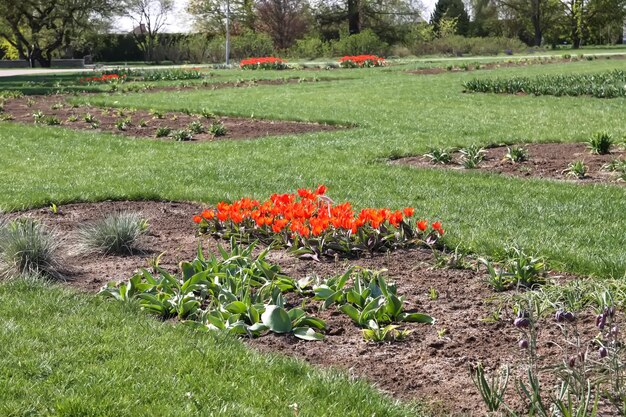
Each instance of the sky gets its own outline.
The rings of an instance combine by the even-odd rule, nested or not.
[[[175,6],[174,14],[168,16],[166,28],[162,31],[177,33],[189,32],[191,30],[192,22],[191,16],[188,15],[185,11],[188,0],[174,0]],[[114,26],[116,32],[124,33],[129,32],[133,29],[133,21],[127,17],[123,17],[118,20]],[[427,20],[430,15],[437,0],[422,0],[425,9],[422,14]]]

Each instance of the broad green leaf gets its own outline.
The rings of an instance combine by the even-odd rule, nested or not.
[[[305,311],[300,308],[292,308],[288,313],[290,319],[294,326],[298,326],[297,322],[301,320],[301,319],[306,317],[306,315]]]
[[[346,304],[340,307],[340,311],[341,311],[346,314],[355,322],[359,324],[361,323],[359,321],[360,313],[356,308],[349,304]]]
[[[289,333],[292,329],[290,317],[284,308],[274,305],[269,305],[261,316],[261,321],[272,331],[278,333]]]
[[[335,291],[334,291],[326,285],[322,284],[322,285],[314,287],[313,290],[315,294],[315,299],[322,300],[327,300],[329,297],[335,293]]]
[[[399,317],[399,321],[410,322],[430,324],[435,324],[435,319],[425,314],[421,313],[402,313]]]
[[[312,328],[304,327],[297,327],[293,329],[293,334],[297,337],[304,340],[313,341],[318,341],[323,340],[325,336],[319,333],[315,332]]]
[[[225,306],[224,308],[229,312],[235,314],[242,314],[247,312],[248,306],[244,303],[240,301],[233,301]]]

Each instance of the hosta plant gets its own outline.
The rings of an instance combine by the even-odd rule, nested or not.
[[[267,249],[256,256],[252,254],[256,246],[239,247],[233,239],[230,251],[218,246],[219,256],[211,253],[206,257],[199,246],[196,259],[192,262],[181,262],[180,275],[176,276],[155,265],[153,273],[145,269],[133,276],[128,282],[116,284],[111,283],[101,290],[100,294],[121,301],[136,301],[147,311],[163,319],[176,317],[199,329],[224,332],[236,335],[257,337],[265,332],[288,333],[305,340],[321,340],[324,336],[318,332],[326,329],[325,322],[309,315],[299,308],[286,309],[283,293],[297,291],[298,285],[294,280],[280,273],[279,267],[266,262]]]
[[[295,255],[317,259],[321,256],[341,256],[354,257],[366,253],[372,253],[420,244],[435,245],[444,233],[441,223],[437,221],[432,223],[416,217],[413,208],[393,211],[387,208],[379,209],[366,208],[356,213],[349,202],[337,204],[326,195],[326,187],[321,185],[314,191],[307,189],[299,189],[297,194],[274,194],[267,200],[262,202],[248,198],[243,198],[232,203],[222,202],[218,203],[215,209],[208,209],[193,217],[200,233],[228,239],[233,237],[240,242],[249,242],[257,240],[272,246],[286,248]]]
[[[362,330],[363,336],[366,340],[378,342],[399,340],[403,339],[409,334],[410,330],[401,329],[394,323],[403,322],[409,322],[433,324],[435,319],[425,314],[405,311],[404,306],[405,302],[404,297],[398,295],[396,285],[385,280],[383,272],[354,267],[348,269],[344,274],[329,278],[322,283],[313,287],[314,299],[323,301],[322,309],[328,308],[335,305],[344,313],[350,317]]]

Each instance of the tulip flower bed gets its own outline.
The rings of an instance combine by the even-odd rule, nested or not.
[[[117,83],[125,81],[126,77],[126,74],[119,75],[115,73],[111,74],[104,74],[98,77],[93,77],[81,78],[78,83]]]
[[[360,55],[358,56],[345,56],[340,59],[339,63],[342,68],[364,68],[384,66],[386,61],[382,58],[374,55]]]
[[[326,187],[321,185],[314,191],[307,189],[299,189],[297,194],[273,194],[268,200],[261,202],[247,198],[243,198],[231,204],[224,202],[217,203],[216,209],[207,209],[192,218],[198,226],[200,234],[207,234],[226,239],[234,238],[239,242],[248,242],[258,240],[266,244],[288,249],[295,255],[317,259],[321,256],[332,256],[357,257],[363,254],[391,250],[420,244],[435,245],[445,232],[439,220],[432,223],[414,216],[414,208],[393,211],[387,208],[377,209],[367,208],[356,213],[348,201],[337,205],[326,194]]]
[[[253,58],[245,59],[240,62],[240,68],[246,70],[254,70],[258,69],[269,70],[281,70],[286,68],[286,61],[279,58],[271,57],[262,57],[258,58]]]

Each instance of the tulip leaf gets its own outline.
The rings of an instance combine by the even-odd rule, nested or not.
[[[284,308],[274,305],[269,305],[261,316],[262,323],[266,325],[271,331],[278,333],[289,333],[292,329],[290,317]]]
[[[399,321],[410,322],[430,324],[435,324],[435,319],[428,315],[421,313],[402,313],[399,317]]]
[[[312,328],[306,327],[297,327],[293,329],[293,334],[297,337],[304,340],[311,341],[319,341],[324,339],[324,335],[316,332]]]

